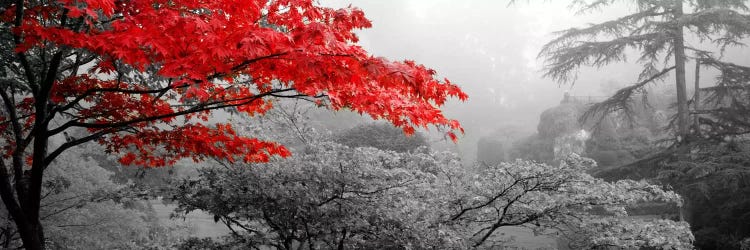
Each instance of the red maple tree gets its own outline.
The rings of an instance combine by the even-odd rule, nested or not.
[[[455,140],[454,132],[462,130],[457,121],[445,118],[438,108],[451,96],[464,100],[467,96],[455,85],[446,80],[436,80],[434,71],[412,61],[396,62],[370,55],[356,44],[355,30],[372,26],[361,10],[352,7],[337,9],[319,6],[311,0],[59,0],[55,1],[13,0],[0,3],[0,42],[2,57],[0,61],[0,93],[4,107],[0,113],[0,128],[4,156],[0,160],[0,195],[16,225],[26,249],[43,249],[44,235],[39,219],[40,198],[44,169],[59,155],[68,148],[95,140],[120,157],[120,163],[155,167],[169,165],[182,158],[198,160],[211,157],[226,161],[263,162],[275,155],[284,157],[290,154],[281,144],[240,136],[229,124],[207,125],[199,121],[208,119],[212,111],[230,108],[249,115],[261,115],[273,106],[270,97],[324,100],[333,109],[348,109],[389,121],[409,133],[417,127],[442,126],[450,128],[448,135]],[[85,129],[89,132],[81,138],[71,138],[61,145],[50,147],[50,138],[74,129]]]

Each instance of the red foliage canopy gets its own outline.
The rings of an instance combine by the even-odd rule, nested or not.
[[[88,129],[92,135],[67,142],[50,153],[51,159],[68,147],[96,139],[112,151],[122,154],[121,163],[163,167],[187,156],[196,159],[215,157],[231,161],[263,162],[273,155],[287,156],[289,152],[281,145],[241,136],[228,124],[205,126],[191,119],[198,118],[206,119],[212,110],[231,107],[250,115],[261,115],[273,105],[267,97],[310,98],[325,98],[333,109],[347,108],[380,119],[385,119],[411,133],[415,127],[444,126],[450,128],[449,136],[455,140],[454,131],[461,129],[457,121],[445,118],[438,108],[450,97],[467,98],[466,94],[447,80],[436,80],[434,71],[412,61],[396,62],[370,55],[356,44],[358,38],[353,31],[372,26],[361,10],[352,7],[336,9],[318,6],[310,0],[62,0],[44,3],[27,0],[10,5],[2,15],[2,22],[12,29],[15,40],[15,52],[26,72],[34,71],[36,64],[50,63],[46,68],[57,69],[45,96],[44,76],[18,74],[18,84],[30,86],[27,93],[15,103],[16,119],[26,125],[20,130],[30,134],[37,126],[33,119],[39,116],[38,102],[51,104],[44,117],[62,119],[58,126],[46,128],[51,136],[76,127]],[[20,87],[3,88],[7,95],[18,96]],[[52,65],[56,55],[60,65]]]

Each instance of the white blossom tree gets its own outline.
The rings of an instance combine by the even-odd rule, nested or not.
[[[614,246],[626,248],[651,247],[662,249],[690,249],[693,238],[687,223],[667,220],[650,220],[627,217],[626,207],[645,201],[681,202],[679,195],[643,181],[622,181],[611,183],[590,176],[584,172],[595,165],[593,161],[575,156],[557,166],[521,161],[484,167],[464,168],[453,154],[426,151],[403,153],[366,148],[351,148],[333,143],[318,143],[288,159],[260,165],[215,167],[203,170],[199,178],[184,181],[175,192],[180,214],[199,209],[212,213],[216,220],[224,223],[234,232],[221,247],[252,248],[272,247],[277,249],[381,248],[410,249],[449,248],[461,249],[513,245],[500,232],[507,227],[516,226],[533,228],[537,233],[568,238],[574,248],[585,247]]]

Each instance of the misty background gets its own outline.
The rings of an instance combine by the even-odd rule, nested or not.
[[[413,60],[437,71],[440,78],[444,77],[457,84],[470,96],[467,102],[453,100],[442,107],[447,117],[459,120],[466,131],[456,144],[446,141],[432,145],[458,152],[466,163],[476,160],[477,142],[480,137],[500,132],[524,136],[535,133],[540,113],[559,104],[565,92],[575,96],[588,96],[603,97],[612,95],[616,90],[636,81],[642,66],[636,62],[637,55],[633,53],[627,63],[617,63],[600,68],[581,68],[578,78],[573,84],[561,84],[543,77],[543,58],[536,58],[542,46],[553,38],[555,32],[571,28],[582,28],[591,23],[598,23],[625,15],[636,8],[631,4],[622,4],[589,13],[576,14],[568,8],[570,1],[496,1],[488,0],[466,1],[436,0],[369,0],[337,1],[325,0],[320,3],[332,7],[345,7],[349,5],[362,9],[373,24],[372,28],[359,31],[360,45],[374,55],[394,60]],[[724,60],[744,65],[750,63],[750,51],[742,48],[729,48],[725,55]],[[650,85],[650,91],[672,93],[674,79],[670,76],[657,85]],[[688,45],[700,48],[713,45],[701,43],[696,37],[687,41]],[[687,66],[688,92],[692,92],[692,76],[693,66]],[[713,73],[705,69],[702,73],[705,79],[711,79]],[[434,140],[438,140],[439,133],[433,133]],[[339,118],[347,114],[333,114]]]

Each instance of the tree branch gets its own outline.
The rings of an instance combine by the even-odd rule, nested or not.
[[[490,205],[496,201],[497,199],[501,198],[507,194],[507,192],[523,181],[525,181],[537,178],[536,176],[529,176],[522,178],[517,178],[512,184],[505,188],[500,192],[487,201],[481,204],[466,208],[462,209],[457,215],[452,216],[450,220],[456,220],[460,218],[464,214],[467,212],[485,207]]]
[[[36,82],[35,74],[24,52],[17,52],[16,54],[19,58],[21,65],[24,69],[24,72],[28,81],[29,85],[33,92],[38,92],[39,88]],[[14,22],[14,27],[19,27],[23,24],[24,10],[24,0],[16,0],[16,10],[15,14],[16,18]],[[15,45],[18,46],[22,44],[23,39],[20,34],[13,32],[13,37]]]
[[[675,69],[675,65],[661,71],[644,80],[619,90],[611,97],[602,102],[594,104],[583,114],[579,120],[579,122],[583,123],[587,121],[591,118],[599,114],[603,115],[627,108],[628,103],[633,93],[647,84],[653,81],[661,78],[671,71]]]
[[[127,129],[127,127],[120,127],[120,128],[101,130],[103,131],[98,131],[90,135],[70,141],[64,143],[56,149],[47,155],[45,159],[45,166],[49,166],[50,163],[58,156],[66,150],[72,147],[91,141],[98,139],[105,135],[114,133],[122,131]]]
[[[1,96],[3,101],[5,109],[8,113],[11,125],[13,131],[15,143],[15,147],[12,154],[13,158],[13,166],[14,174],[16,181],[22,179],[22,155],[25,150],[26,146],[23,139],[22,129],[19,120],[15,106],[10,97],[4,90],[0,90],[0,98]],[[16,188],[19,189],[18,185]]]
[[[135,118],[130,120],[110,123],[88,123],[72,120],[64,124],[57,128],[50,130],[50,134],[57,134],[71,127],[96,128],[103,129],[110,128],[114,128],[132,125],[137,123],[154,121],[161,119],[175,117],[198,112],[245,105],[254,101],[273,94],[295,90],[292,88],[288,88],[284,89],[279,89],[251,96],[229,100],[223,100],[201,103],[198,104],[192,108],[181,111],[166,114]],[[237,102],[242,101],[234,104],[227,104],[230,102]]]

